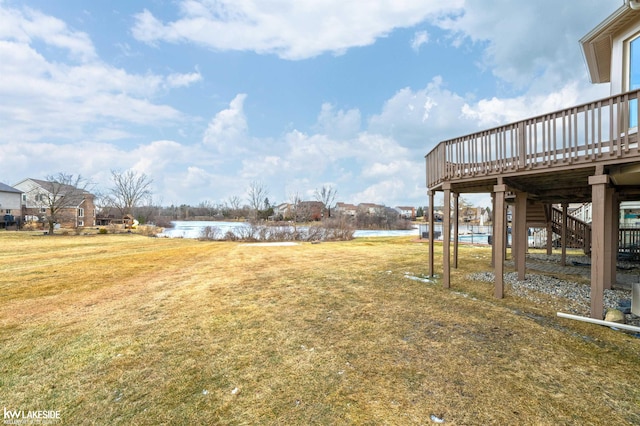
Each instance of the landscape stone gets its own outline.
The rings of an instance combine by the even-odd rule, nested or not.
[[[605,317],[605,321],[607,321],[619,323],[625,323],[625,316],[620,310],[616,309],[608,309]]]

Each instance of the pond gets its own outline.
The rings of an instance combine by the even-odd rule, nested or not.
[[[200,238],[205,227],[216,227],[219,231],[220,235],[224,235],[229,231],[233,232],[243,227],[250,227],[250,223],[243,222],[207,221],[172,221],[174,227],[165,229],[164,232],[158,235],[159,237],[180,238]],[[419,236],[418,228],[408,230],[356,230],[353,237],[378,237],[401,236]]]

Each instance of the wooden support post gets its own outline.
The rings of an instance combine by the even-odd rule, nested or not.
[[[504,224],[504,249],[502,253],[503,257],[503,261],[508,260],[507,253],[509,246],[509,238],[510,230],[508,218],[509,216],[509,207],[505,199],[504,206],[504,213],[505,217]],[[514,214],[511,214],[512,219]]]
[[[514,222],[512,228],[514,231],[514,239],[512,242],[512,253],[515,247],[515,257],[514,261],[518,274],[518,279],[522,281],[525,279],[526,260],[526,253],[528,244],[527,225],[526,219],[527,217],[527,193],[521,192],[516,192],[516,206]]]
[[[428,235],[429,243],[429,276],[432,277],[434,276],[434,191],[428,190],[429,204],[428,218],[429,224]]]
[[[492,191],[491,195],[492,205],[492,215],[491,219],[492,227],[492,233],[491,256],[491,267],[495,267],[495,259],[496,255],[495,246],[495,241],[496,229],[495,225],[496,213],[496,208],[495,195]]]
[[[568,211],[568,203],[564,202],[566,203],[562,203],[562,216],[561,239],[561,265],[566,267],[566,257],[567,239],[568,231],[567,233]]]
[[[494,294],[496,298],[504,298],[504,261],[506,228],[505,205],[505,193],[507,190],[506,185],[502,184],[499,178],[498,185],[493,187],[495,198],[494,223],[494,255],[495,290]]]
[[[553,206],[550,204],[546,204],[544,208],[545,208],[546,228],[547,232],[546,251],[546,255],[552,255],[553,245],[553,226],[552,222]]]
[[[614,220],[613,216],[616,209],[614,203],[614,189],[607,186],[605,190],[605,212],[604,227],[605,231],[604,246],[604,274],[605,279],[603,283],[603,289],[612,289],[612,283],[617,280],[616,272],[617,260],[616,254],[613,250],[613,247],[617,240],[617,235],[614,237]]]
[[[518,213],[517,208],[517,200],[513,205],[509,207],[512,211],[511,236],[511,258],[514,262],[514,265],[517,269],[517,253],[519,246],[518,237],[519,239],[517,224],[517,217]],[[508,215],[508,209],[507,212]]]
[[[611,215],[612,222],[611,243],[611,263],[612,261],[610,286],[605,288],[612,288],[613,285],[617,283],[617,262],[619,250],[619,244],[620,212],[620,205],[619,196],[612,187],[612,207],[613,211]]]
[[[459,235],[459,193],[453,193],[454,203],[454,221],[453,225],[454,227],[454,241],[453,245],[454,249],[453,256],[453,268],[456,269],[458,268],[458,247],[459,241],[458,243]]]
[[[589,177],[589,183],[592,187],[592,243],[591,266],[591,291],[590,295],[591,303],[591,317],[597,319],[602,319],[604,315],[604,306],[603,302],[605,282],[610,276],[610,270],[607,269],[606,263],[610,263],[610,256],[607,261],[605,253],[606,246],[606,230],[605,225],[607,213],[611,211],[607,201],[608,197],[610,202],[611,196],[607,197],[609,179],[608,175],[601,174]]]
[[[451,183],[443,183],[444,195],[443,227],[442,236],[443,234],[443,288],[450,288],[450,240],[451,212]]]

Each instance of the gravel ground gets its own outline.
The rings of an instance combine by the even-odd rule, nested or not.
[[[504,283],[510,287],[513,294],[520,297],[526,298],[536,303],[550,303],[548,299],[539,296],[546,295],[554,297],[561,307],[560,312],[584,316],[590,316],[590,286],[573,282],[560,280],[554,277],[540,274],[527,274],[525,281],[517,280],[517,271],[504,274]],[[605,289],[604,294],[604,309],[619,309],[620,305],[629,305],[631,301],[631,290],[611,290]],[[471,274],[467,277],[473,280],[495,283],[495,275],[491,272],[480,272]],[[640,317],[632,314],[626,315],[627,324],[640,326]]]
[[[540,261],[560,264],[560,255],[556,254],[549,255],[536,253],[527,253],[527,259],[528,259],[540,262]],[[628,271],[631,273],[640,273],[640,263],[621,260],[617,260],[617,266],[618,270],[623,270]],[[591,257],[584,255],[577,256],[567,256],[566,261],[568,265],[582,265],[584,266],[591,265]]]

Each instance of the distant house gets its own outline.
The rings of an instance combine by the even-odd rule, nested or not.
[[[22,212],[22,192],[19,190],[3,183],[0,183],[0,228],[6,228],[19,225]]]
[[[357,209],[359,213],[363,213],[371,215],[380,215],[384,214],[386,208],[384,205],[380,205],[372,203],[360,203],[357,207]]]
[[[87,191],[79,189],[69,185],[60,184],[38,179],[26,178],[13,186],[22,193],[22,207],[25,222],[45,222],[51,213],[50,208],[51,200],[55,199],[60,208],[56,215],[59,224],[64,227],[74,227],[95,226],[96,211],[94,200],[95,196]]]
[[[324,206],[322,202],[316,201],[302,201],[297,204],[296,209],[296,220],[309,221],[318,221],[322,219],[322,214]]]
[[[350,204],[342,202],[338,202],[334,208],[334,211],[337,215],[342,216],[351,217],[355,217],[357,213],[357,206]]]
[[[403,219],[414,220],[416,219],[416,211],[415,207],[401,206],[399,206],[395,208]]]
[[[292,219],[292,204],[288,203],[282,203],[275,207],[274,208],[273,218],[276,220],[287,220]]]

